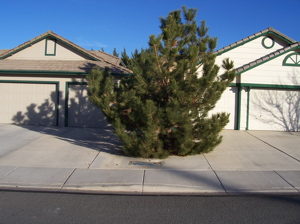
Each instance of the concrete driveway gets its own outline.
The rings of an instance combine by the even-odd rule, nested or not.
[[[0,166],[11,166],[34,167],[47,167],[70,168],[88,168],[99,154],[101,152],[118,153],[118,148],[120,144],[117,137],[108,129],[95,129],[73,128],[38,127],[32,126],[26,126],[22,127],[13,125],[6,125],[2,124],[0,127]]]
[[[207,154],[184,157],[172,156],[165,160],[151,160],[122,156],[119,150],[120,142],[110,129],[68,128],[56,128],[27,126],[23,127],[12,125],[8,125],[0,124],[0,166],[43,167],[68,168],[114,169],[173,169],[218,170],[256,170],[260,171],[281,170],[300,170],[300,136],[296,133],[292,134],[284,132],[260,131],[242,131],[224,130],[222,134],[223,136],[223,141],[214,151]]]
[[[172,156],[164,160],[153,160],[127,157],[122,155],[119,149],[121,145],[111,129],[63,128],[31,127],[21,127],[13,125],[0,125],[0,187],[17,188],[43,189],[91,191],[150,193],[194,193],[209,192],[213,193],[244,192],[300,192],[300,136],[294,133],[258,131],[234,131],[226,130],[222,131],[223,141],[212,153],[184,157]]]

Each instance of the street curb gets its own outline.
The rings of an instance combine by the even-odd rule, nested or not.
[[[259,195],[257,196],[265,195],[269,196],[269,195],[273,196],[286,195],[300,195],[300,191],[286,191],[282,190],[276,191],[249,191],[227,192],[187,192],[183,193],[179,192],[178,193],[170,192],[171,193],[163,192],[141,192],[119,191],[104,191],[98,190],[76,189],[63,189],[59,188],[39,187],[33,187],[11,186],[1,186],[0,191],[24,192],[41,193],[51,193],[74,194],[81,194],[104,195],[122,195],[127,196],[125,195],[132,196],[248,196],[252,196]]]

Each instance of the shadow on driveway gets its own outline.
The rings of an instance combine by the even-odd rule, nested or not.
[[[85,147],[94,150],[106,152],[112,154],[121,155],[123,154],[121,150],[122,145],[119,139],[114,133],[113,128],[109,126],[102,128],[80,128],[66,127],[62,128],[56,127],[27,126],[18,126],[25,129],[43,134],[52,136],[56,138],[67,142],[75,145]]]

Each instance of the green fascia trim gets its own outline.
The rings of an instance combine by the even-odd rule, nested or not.
[[[236,87],[238,86],[243,87],[258,88],[262,88],[279,89],[300,89],[300,86],[296,85],[286,85],[270,84],[264,84],[248,83],[232,83],[231,82],[230,87]]]
[[[277,34],[271,31],[266,31],[268,32],[265,32],[259,35],[253,37],[247,40],[245,40],[238,44],[227,49],[223,51],[218,53],[217,56],[218,56],[231,50],[245,44],[262,36],[265,36],[269,34],[270,36],[270,34],[275,36],[280,39],[289,44],[290,44],[294,43],[290,41],[284,37]]]
[[[77,75],[87,75],[87,73],[83,72],[77,72],[59,71],[55,71],[39,70],[41,71],[33,70],[0,70],[0,74],[34,74],[51,75],[68,75],[72,76]]]
[[[246,130],[249,130],[249,119],[250,107],[249,109],[250,101],[250,87],[248,87],[247,90],[247,105],[246,120]]]
[[[262,39],[261,45],[262,44],[263,47],[267,49],[271,49],[275,44],[275,42],[273,38],[266,36]],[[268,38],[272,40],[272,42],[271,46],[266,46],[265,44],[265,40]]]
[[[57,40],[55,39],[46,38],[45,41],[45,56],[56,56],[56,48]],[[53,54],[49,54],[47,53],[48,45],[48,41],[50,40],[54,41],[54,53]]]
[[[281,53],[277,55],[270,58],[269,59],[262,62],[261,62],[249,67],[249,68],[246,69],[241,72],[237,73],[240,74],[244,73],[258,66],[260,66],[260,65],[270,61],[280,56],[282,56],[282,55],[294,50],[300,49],[300,47],[298,46],[293,48],[292,48],[287,51]]]
[[[58,126],[59,122],[59,99],[60,95],[59,88],[59,82],[55,81],[37,81],[19,80],[0,80],[0,83],[16,83],[33,84],[53,84],[55,85],[56,97],[55,107],[56,119],[56,126]]]
[[[81,82],[73,81],[71,82],[67,82],[68,86],[73,85],[86,85],[89,83],[85,82]]]
[[[240,86],[242,87],[259,88],[277,89],[287,89],[300,90],[300,86],[296,85],[285,85],[269,84],[262,84],[246,83],[241,83]]]
[[[69,107],[68,109],[69,97],[69,89],[70,85],[86,85],[89,83],[85,82],[79,82],[74,81],[70,82],[66,82],[65,89],[65,106],[64,111],[65,117],[65,121],[64,123],[65,127],[68,127],[68,111]]]
[[[292,53],[288,55],[284,58],[282,65],[285,66],[294,66],[299,67],[300,65],[300,53]],[[299,57],[299,63],[295,64],[297,63],[292,64],[288,63],[285,62],[287,61],[289,57],[294,56],[292,55],[297,55],[295,56]]]
[[[132,73],[111,73],[111,75],[116,76],[123,77],[127,77],[135,75]]]
[[[268,31],[267,34],[270,34],[275,36],[279,39],[280,39],[289,44],[292,44],[296,42],[293,42],[280,35],[277,34],[277,33],[270,31]]]
[[[76,76],[80,75],[84,75],[85,76],[89,74],[85,72],[77,72],[59,71],[55,71],[39,70],[41,71],[33,70],[0,70],[0,74],[32,74],[55,75],[55,74],[60,75]],[[135,74],[129,73],[111,73],[113,76],[126,77],[133,75]]]
[[[0,83],[21,83],[36,84],[52,84],[59,85],[59,82],[57,81],[35,81],[19,80],[0,80]]]

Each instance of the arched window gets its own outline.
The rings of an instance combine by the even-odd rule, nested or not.
[[[292,53],[288,55],[284,58],[283,62],[283,66],[300,66],[300,53]]]

